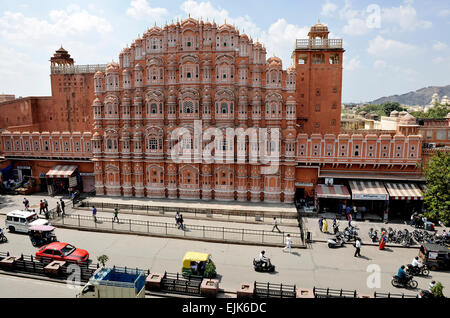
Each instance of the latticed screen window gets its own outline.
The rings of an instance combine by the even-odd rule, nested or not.
[[[194,106],[192,101],[185,101],[183,107],[183,113],[187,113],[189,114],[194,112],[193,109],[194,111]]]
[[[228,104],[224,102],[222,103],[221,104],[221,109],[220,113],[224,114],[228,113]]]
[[[152,150],[156,150],[158,145],[158,143],[156,139],[155,138],[151,138],[150,141],[150,149]]]
[[[312,63],[315,64],[324,64],[325,62],[325,56],[324,54],[316,53],[318,54],[313,54],[312,59]]]
[[[157,112],[157,104],[153,103],[152,102],[150,109],[151,114],[156,114]]]

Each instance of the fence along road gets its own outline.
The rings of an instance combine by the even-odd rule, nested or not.
[[[284,246],[285,242],[285,238],[289,233],[293,241],[292,247],[299,248],[305,247],[301,239],[302,236],[300,232],[286,232],[278,233],[264,230],[260,230],[219,227],[200,225],[187,225],[184,230],[178,229],[175,223],[153,222],[144,220],[128,219],[120,218],[120,223],[114,222],[112,217],[97,217],[97,222],[94,222],[94,217],[77,214],[66,214],[65,216],[57,217],[51,221],[54,226],[66,228],[129,234],[140,234],[154,236],[177,238],[181,238],[214,242],[220,242],[255,245],[278,246]]]

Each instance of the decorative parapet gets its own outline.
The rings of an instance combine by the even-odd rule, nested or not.
[[[84,160],[88,160],[92,158],[92,148],[91,144],[92,134],[89,132],[51,132],[11,132],[7,130],[1,132],[0,136],[3,145],[3,155],[7,158],[25,158],[29,159],[38,158],[54,158]]]
[[[422,153],[422,137],[419,135],[412,135],[406,136],[399,134],[393,136],[385,134],[378,135],[374,134],[369,134],[365,135],[361,134],[338,134],[340,135],[327,134],[323,136],[320,134],[297,134],[296,159],[297,163],[366,164],[388,164],[415,165],[421,161]]]

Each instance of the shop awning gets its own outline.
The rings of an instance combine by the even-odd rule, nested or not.
[[[343,199],[349,199],[352,197],[351,196],[347,188],[343,185],[335,185],[331,186],[320,184],[316,186],[316,193],[318,198],[322,198]]]
[[[386,190],[382,182],[374,181],[355,181],[353,180],[349,182],[352,193],[352,199],[357,200],[382,200],[386,201],[389,199],[389,195]]]
[[[75,170],[79,167],[75,166],[57,165],[47,172],[46,177],[51,178],[69,178],[75,171]]]
[[[422,192],[419,187],[415,184],[392,183],[385,183],[386,188],[390,196],[390,199],[397,200],[423,200],[423,196]]]

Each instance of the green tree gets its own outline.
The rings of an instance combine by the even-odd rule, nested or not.
[[[106,263],[109,259],[109,257],[108,256],[103,254],[104,255],[101,255],[97,257],[97,261],[102,264],[102,265],[104,268]]]
[[[395,111],[402,112],[400,111],[405,111],[406,109],[400,106],[401,105],[397,102],[386,102],[382,104],[381,105],[382,109],[385,114],[384,116],[390,116],[390,113],[395,110]]]
[[[426,181],[426,189],[424,195],[424,202],[427,209],[426,217],[432,220],[443,222],[446,226],[450,226],[450,154],[447,152],[437,151],[435,155],[433,155],[428,163],[428,165],[424,170]]]
[[[444,297],[443,292],[443,288],[444,288],[441,282],[437,282],[432,288],[432,292],[435,297]]]
[[[426,112],[421,111],[413,112],[412,111],[411,115],[417,118],[434,119],[443,118],[447,117],[446,116],[450,111],[450,105],[441,105],[438,103],[434,103],[436,104],[432,107]]]

